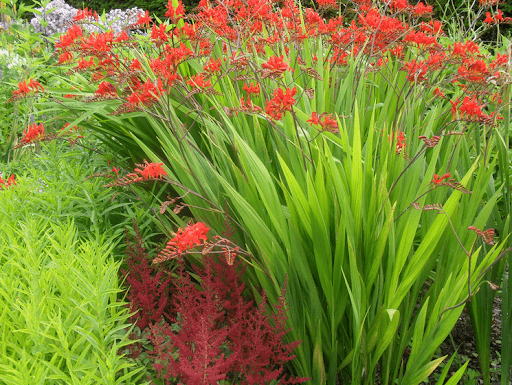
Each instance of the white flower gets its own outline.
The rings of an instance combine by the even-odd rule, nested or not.
[[[0,61],[7,64],[5,64],[8,69],[11,69],[15,67],[20,67],[27,64],[27,63],[26,59],[14,53],[8,51],[4,49],[0,49]]]

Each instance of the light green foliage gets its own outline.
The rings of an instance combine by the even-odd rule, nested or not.
[[[0,384],[116,384],[139,383],[142,368],[135,368],[122,354],[131,342],[128,338],[130,327],[128,310],[125,304],[119,279],[120,257],[119,244],[123,239],[124,225],[131,225],[131,216],[144,218],[128,209],[126,202],[111,203],[113,191],[102,187],[102,180],[95,178],[84,181],[87,174],[96,171],[103,161],[101,157],[89,155],[82,150],[68,150],[68,142],[54,142],[42,148],[38,154],[25,154],[24,160],[2,167],[4,174],[17,173],[17,187],[0,190],[0,214],[2,221],[0,232],[0,370]]]
[[[42,218],[20,218],[16,221],[4,220],[0,235],[0,260],[2,266],[0,304],[2,323],[0,377],[5,384],[99,384],[122,384],[121,375],[130,373],[129,378],[135,377],[137,372],[123,357],[115,354],[130,342],[127,338],[128,316],[127,308],[116,299],[120,290],[117,273],[120,264],[111,258],[112,246],[100,240],[79,240],[73,222],[62,221],[58,225]],[[7,198],[16,199],[14,190],[1,197],[2,204]]]

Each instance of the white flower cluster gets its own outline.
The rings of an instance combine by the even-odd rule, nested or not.
[[[10,69],[16,68],[20,70],[22,66],[27,64],[27,63],[26,59],[18,55],[17,54],[4,49],[0,49],[0,64],[3,68],[4,66]]]
[[[67,4],[62,0],[52,0],[43,8],[35,8],[42,13],[34,17],[30,22],[37,32],[49,36],[57,32],[66,32],[77,13],[79,10]],[[113,29],[115,33],[119,33],[125,25],[134,24],[138,19],[139,13],[144,13],[144,10],[135,7],[127,10],[114,9],[105,15],[106,23],[99,22],[104,28]],[[83,27],[91,32],[102,32],[100,27],[90,24],[84,24]],[[41,23],[44,19],[48,24],[45,28]]]

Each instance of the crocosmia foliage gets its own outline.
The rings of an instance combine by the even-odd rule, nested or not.
[[[146,12],[121,32],[88,33],[82,25],[97,22],[85,11],[56,42],[55,53],[63,74],[49,79],[48,88],[26,86],[13,94],[16,99],[46,95],[51,105],[73,126],[79,123],[96,131],[121,156],[130,157],[134,163],[149,158],[144,167],[109,186],[116,188],[148,180],[169,185],[196,219],[218,235],[224,230],[226,216],[233,227],[233,239],[248,252],[247,284],[255,290],[262,285],[271,304],[276,304],[286,281],[288,342],[303,341],[294,351],[293,370],[298,377],[310,377],[313,384],[359,384],[420,384],[447,358],[434,355],[455,324],[466,302],[475,299],[484,277],[503,268],[502,260],[509,250],[510,190],[508,143],[511,59],[502,36],[493,55],[477,40],[458,41],[446,35],[443,23],[432,19],[432,6],[420,2],[414,6],[405,0],[337,2],[333,0],[318,1],[317,9],[303,8],[293,1],[241,0],[202,0],[194,14],[185,14],[180,1],[169,1],[165,21],[155,20]],[[490,12],[480,25],[510,23],[511,19],[482,2],[482,10]],[[340,9],[339,15],[328,20],[323,17],[324,12]],[[175,218],[166,206],[160,214]],[[463,371],[457,371],[452,381],[457,382]]]

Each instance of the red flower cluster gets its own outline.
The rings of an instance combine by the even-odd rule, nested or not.
[[[97,91],[94,93],[102,96],[113,95],[117,96],[117,92],[116,87],[109,82],[105,81],[104,81],[99,84]]]
[[[183,18],[185,11],[183,4],[182,4],[181,0],[178,0],[178,7],[174,8],[172,0],[168,0],[167,9],[168,9],[164,16],[169,17],[171,21],[173,24],[177,24],[178,21]]]
[[[168,34],[166,32],[167,25],[163,23],[158,27],[155,25],[157,24],[153,24],[151,35],[151,38],[156,44],[158,48],[163,42],[168,42],[168,38],[169,38]]]
[[[162,81],[159,77],[156,81],[156,85],[148,78],[145,83],[141,84],[139,83],[135,86],[135,90],[127,99],[128,102],[134,105],[139,105],[139,103],[143,105],[149,105],[157,101],[164,90]]]
[[[434,187],[440,185],[444,179],[450,178],[450,174],[449,172],[440,177],[436,174],[434,174],[434,179],[430,182],[433,183],[434,183]]]
[[[146,10],[144,15],[143,15],[140,13],[139,13],[137,22],[135,23],[138,25],[149,25],[149,22],[150,24],[152,20],[150,16],[149,17],[149,12],[150,11]]]
[[[34,123],[34,124],[28,126],[28,128],[24,130],[24,136],[21,140],[21,142],[25,143],[29,143],[33,141],[41,139],[44,135],[44,128],[42,123],[38,125]]]
[[[239,110],[243,112],[250,113],[261,113],[262,111],[261,107],[258,106],[253,104],[248,96],[247,101],[244,100],[244,97],[241,97],[240,102],[241,106]],[[238,113],[238,109],[235,109],[236,114]]]
[[[291,69],[288,64],[284,62],[284,56],[276,57],[278,56],[271,56],[268,61],[262,64],[262,68],[263,68],[276,75],[280,75],[286,71]]]
[[[408,73],[407,79],[411,82],[422,82],[427,80],[425,76],[427,73],[427,67],[423,61],[417,61],[414,59],[409,62],[405,62],[405,69],[407,69]]]
[[[396,138],[397,138],[396,149],[397,154],[398,154],[403,150],[405,150],[406,144],[406,138],[403,132],[399,131]],[[392,132],[388,137],[389,140],[392,141],[394,137],[394,133]]]
[[[467,96],[466,96],[463,101],[462,105],[459,107],[459,111],[462,113],[462,117],[465,117],[466,114],[470,116],[482,116],[481,105],[478,104],[474,95],[471,99]]]
[[[327,131],[335,133],[339,132],[337,121],[334,119],[332,119],[332,114],[322,114],[318,115],[317,112],[313,111],[311,117],[306,121],[314,125],[320,126],[322,131]]]
[[[163,168],[163,163],[157,163],[159,164],[151,163],[147,163],[147,161],[144,165],[143,169],[137,168],[133,170],[143,176],[142,177],[142,178],[147,180],[152,179],[157,179],[167,175],[166,171]]]
[[[266,112],[272,119],[277,120],[281,120],[282,116],[285,111],[291,111],[293,106],[296,102],[293,97],[297,92],[296,86],[292,89],[287,88],[284,92],[280,87],[274,91],[274,98],[268,101],[266,105]]]
[[[73,21],[78,21],[83,20],[92,21],[96,20],[96,22],[99,22],[97,11],[94,11],[94,15],[87,7],[83,10],[79,10],[78,9],[77,14],[73,19]]]
[[[502,11],[498,9],[496,14],[495,14],[493,18],[490,13],[486,11],[486,17],[484,21],[484,23],[486,23],[490,25],[493,24],[506,23],[510,23],[512,22],[512,18],[508,17],[503,17]]]
[[[259,85],[257,82],[254,86],[252,82],[248,86],[244,81],[243,90],[244,90],[249,94],[247,95],[254,94],[259,94],[261,90]]]
[[[68,28],[68,31],[64,34],[59,37],[59,42],[55,44],[55,48],[58,49],[58,48],[65,49],[72,46],[75,42],[75,40],[79,39],[79,38],[83,37],[83,31],[81,27],[81,26],[75,24]]]
[[[208,72],[206,73],[212,74],[220,72],[222,62],[220,58],[217,60],[210,58],[209,62],[204,66],[203,71]]]
[[[206,227],[205,223],[198,222],[194,224],[191,224],[185,228],[181,228],[177,231],[176,236],[169,241],[166,246],[164,250],[164,254],[170,253],[174,253],[176,250],[179,254],[189,248],[191,249],[197,245],[201,245],[203,241],[207,241],[207,233],[210,228]]]
[[[69,127],[70,125],[69,121],[68,123],[64,123],[66,124],[58,131],[64,132],[67,136],[68,135],[73,133],[73,129],[75,131],[77,131],[80,129],[76,125],[71,128]]]
[[[1,190],[5,189],[14,185],[16,185],[15,176],[13,173],[7,180],[3,179],[0,175],[0,190]]]
[[[25,96],[31,93],[36,94],[39,90],[44,93],[44,88],[39,82],[34,80],[35,79],[30,79],[28,84],[27,84],[25,79],[23,82],[18,83],[18,90],[13,91],[12,96],[12,97],[19,96]]]
[[[199,73],[194,76],[190,78],[191,79],[186,82],[194,89],[198,88],[203,89],[212,87],[210,80],[205,80],[204,75],[203,73]]]

